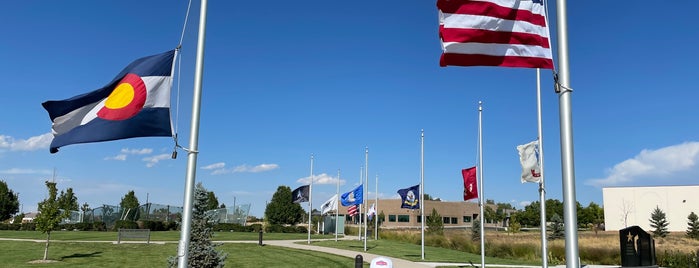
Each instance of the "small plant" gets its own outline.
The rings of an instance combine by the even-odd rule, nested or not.
[[[427,222],[426,220],[427,227],[427,231],[432,234],[439,234],[439,235],[443,234],[443,230],[444,228],[441,215],[433,208],[431,215],[427,217]]]
[[[552,233],[547,237],[552,240],[563,238],[565,235],[563,224],[562,220],[558,214],[554,214],[551,218],[552,224]]]
[[[656,206],[651,215],[650,223],[650,227],[654,229],[652,232],[655,237],[665,237],[669,234],[668,227],[669,223],[666,219],[666,214]]]
[[[694,239],[699,239],[699,217],[693,212],[692,211],[688,217],[688,228],[686,232],[687,236],[688,237]]]
[[[481,224],[480,223],[480,219],[476,220],[475,219],[472,223],[471,232],[471,237],[472,241],[480,241],[481,232],[480,228]]]

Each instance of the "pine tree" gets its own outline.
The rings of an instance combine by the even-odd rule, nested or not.
[[[561,217],[557,214],[553,214],[551,218],[552,224],[552,233],[547,237],[551,240],[559,239],[564,237],[565,236],[565,232],[563,227],[563,223]]]
[[[666,237],[669,232],[668,232],[667,228],[669,224],[666,219],[666,214],[656,206],[656,209],[654,209],[651,215],[650,223],[650,227],[655,229],[652,232],[655,237]]]
[[[481,224],[480,223],[480,219],[474,219],[472,222],[471,233],[471,237],[472,241],[480,241],[480,228]]]
[[[444,229],[442,218],[435,208],[433,208],[431,215],[427,217],[426,221],[427,227],[427,231],[432,234],[443,234],[443,227]]]
[[[687,236],[690,238],[699,240],[699,217],[693,212],[691,212],[688,217],[688,228],[686,232]]]
[[[192,213],[192,224],[190,240],[188,250],[188,263],[187,267],[223,267],[228,254],[221,251],[216,251],[216,247],[221,243],[212,243],[211,239],[213,236],[213,230],[210,223],[211,217],[205,214],[209,204],[208,193],[201,183],[198,183],[195,189],[194,197],[194,201]],[[178,267],[178,258],[174,257],[170,257],[168,261],[170,267]]]

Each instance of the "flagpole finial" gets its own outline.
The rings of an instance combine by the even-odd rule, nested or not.
[[[478,102],[479,108],[478,106],[479,111],[482,111],[482,101],[478,101]]]

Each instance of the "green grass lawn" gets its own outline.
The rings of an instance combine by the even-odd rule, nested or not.
[[[116,244],[93,241],[117,241],[117,232],[75,231],[53,231],[51,237],[52,242],[49,251],[49,258],[60,262],[44,265],[54,267],[163,267],[167,265],[167,257],[176,254],[180,235],[179,231],[151,232],[151,241],[165,241],[165,244]],[[225,243],[217,248],[229,254],[226,266],[231,267],[353,267],[353,259],[324,253],[271,246],[259,246],[255,243]],[[3,250],[0,256],[0,267],[24,267],[37,265],[27,263],[42,258],[46,235],[36,231],[10,231],[0,230],[0,238],[39,239],[43,242],[11,241],[0,241],[0,246]],[[421,245],[389,240],[368,240],[366,252],[374,254],[414,261],[421,261]],[[480,255],[442,248],[425,246],[425,261],[436,262],[480,263]],[[345,249],[360,252],[364,251],[363,242],[358,240],[346,240],[334,241],[334,235],[312,235],[311,239],[330,239],[325,241],[313,241],[312,245]],[[257,241],[260,233],[226,232],[215,232],[213,241]],[[306,240],[308,234],[276,233],[263,233],[263,241],[270,240]],[[536,265],[541,263],[486,257],[486,263],[530,265]]]
[[[51,240],[80,241],[117,241],[117,232],[113,231],[109,232],[91,231],[53,231],[51,234]],[[259,237],[259,233],[245,232],[215,232],[213,240],[225,241],[238,240],[248,240],[257,241]],[[0,230],[0,238],[12,238],[45,240],[47,235],[37,231],[22,231]],[[284,240],[307,239],[307,233],[263,233],[263,240]],[[180,231],[158,231],[156,232],[151,232],[151,241],[168,241],[177,242],[180,238]],[[334,235],[312,235],[311,239],[334,238]]]
[[[41,264],[31,264],[30,261],[43,258],[44,247],[45,243],[18,241],[0,241],[0,246],[3,250],[0,256],[0,267],[150,267],[167,267],[167,258],[176,254],[177,250],[177,243],[157,244],[122,244],[87,242],[52,242],[49,251],[49,259],[58,261],[53,263]],[[228,254],[225,266],[230,267],[354,267],[354,259],[325,253],[270,246],[259,246],[254,243],[227,243],[216,248]],[[369,267],[365,262],[364,267]]]
[[[421,258],[421,245],[412,244],[403,242],[387,240],[369,240],[367,243],[367,252],[374,254],[414,261],[423,261]],[[470,261],[478,265],[481,261],[480,255],[474,254],[448,249],[436,247],[425,246],[425,262],[444,262],[467,263]],[[355,240],[343,240],[335,242],[334,240],[328,240],[326,241],[313,241],[312,245],[337,248],[363,252],[364,248],[363,241]],[[526,265],[540,265],[540,262],[531,262],[489,257],[486,256],[485,263]]]

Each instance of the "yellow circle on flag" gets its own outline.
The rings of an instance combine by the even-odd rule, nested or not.
[[[129,73],[120,81],[107,98],[104,104],[97,113],[97,117],[108,120],[126,120],[138,114],[142,109],[147,98],[147,88],[141,77],[133,73]]]

